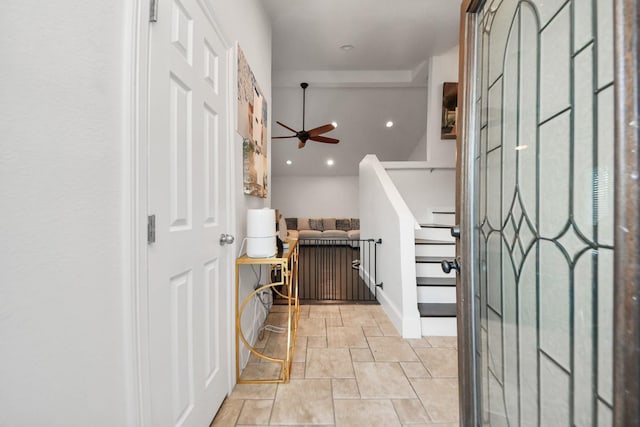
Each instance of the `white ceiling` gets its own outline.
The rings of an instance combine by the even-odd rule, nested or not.
[[[300,131],[302,126],[302,91],[298,85],[303,81],[308,81],[306,121],[306,130],[335,121],[339,128],[325,135],[342,140],[338,146],[308,142],[305,148],[297,150],[297,139],[272,140],[272,175],[357,175],[358,163],[365,154],[374,153],[382,160],[406,160],[425,133],[427,96],[426,88],[429,58],[443,53],[458,43],[459,0],[262,0],[272,24],[272,72],[273,96],[271,108],[272,136],[287,135],[291,133],[274,122],[280,121]],[[329,169],[324,162],[330,156],[337,163]],[[349,43],[355,47],[347,52],[339,48]],[[390,129],[383,127],[388,119],[396,124]],[[290,167],[284,163],[288,158],[294,162]]]

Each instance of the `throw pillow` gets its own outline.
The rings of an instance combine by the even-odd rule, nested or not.
[[[281,216],[278,222],[278,234],[280,239],[284,241],[287,238],[288,234],[288,229],[285,218]]]
[[[294,230],[296,230],[298,226],[298,219],[296,218],[285,218],[287,229]]]
[[[346,218],[338,218],[340,219],[336,219],[336,230],[348,231],[351,230],[351,223],[350,219]]]
[[[351,218],[351,229],[354,230],[359,230],[360,228],[360,223],[359,218]]]
[[[322,219],[311,218],[310,220],[309,218],[309,225],[311,230],[314,230],[323,231],[323,226]]]
[[[300,230],[309,230],[311,229],[308,218],[298,218],[297,221],[297,229]]]
[[[336,219],[334,218],[323,218],[322,220],[323,226],[323,230],[336,230]]]

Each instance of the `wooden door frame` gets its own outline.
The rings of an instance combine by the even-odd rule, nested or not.
[[[127,394],[129,426],[152,426],[152,404],[151,400],[148,308],[148,261],[147,250],[148,182],[149,111],[148,103],[150,31],[151,25],[149,18],[151,0],[133,0],[127,13],[124,38],[129,54],[124,60],[126,100],[129,114],[123,114],[124,129],[127,133],[123,137],[123,238],[123,263],[125,267],[123,274],[124,323],[123,328],[125,339],[127,375],[129,382]],[[236,196],[234,153],[232,141],[235,114],[233,108],[234,103],[236,74],[234,45],[229,43],[216,22],[213,11],[207,7],[211,24],[223,43],[228,62],[228,90],[226,103],[228,108],[227,129],[227,179],[226,199],[220,203],[225,207],[228,233],[236,234],[236,220],[235,216]],[[235,383],[234,331],[235,313],[230,308],[226,321],[229,328],[227,363],[229,377],[227,387],[229,394]],[[235,244],[222,253],[226,258],[229,287],[227,307],[233,307],[234,258]]]
[[[615,135],[614,143],[615,157],[614,285],[613,414],[615,427],[640,425],[640,333],[640,236],[640,154],[640,15],[640,7],[636,0],[613,0],[614,5]],[[460,426],[480,426],[481,416],[476,391],[477,374],[474,359],[476,348],[474,329],[475,323],[473,303],[474,293],[472,287],[474,270],[466,267],[472,265],[473,241],[467,237],[473,234],[473,192],[474,162],[467,154],[472,146],[470,130],[474,129],[471,115],[467,120],[473,81],[466,66],[473,61],[475,37],[471,32],[475,25],[475,14],[484,4],[486,0],[463,0],[460,13],[459,86],[459,116],[457,133],[456,214],[462,237],[458,242],[457,253],[463,267],[458,278],[458,355],[460,402]]]
[[[640,42],[640,7],[637,0],[614,0],[614,23],[615,129],[615,182],[614,197],[615,201],[614,238],[614,364],[613,368],[614,380],[614,427],[640,425],[640,249],[640,188],[638,180],[640,169],[640,114]]]

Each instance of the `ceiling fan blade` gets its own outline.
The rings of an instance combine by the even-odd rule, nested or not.
[[[327,124],[310,130],[308,132],[310,136],[316,136],[330,131],[336,128],[333,124]]]
[[[289,136],[280,136],[272,137],[272,139],[280,139],[293,138],[297,136],[298,135],[293,135]]]
[[[297,131],[286,125],[278,121],[275,122],[287,129],[297,134]]]
[[[304,147],[306,143],[301,141],[299,141],[298,146],[299,150],[300,149]]]
[[[341,142],[337,139],[321,136],[312,136],[308,139],[318,142],[334,144]]]

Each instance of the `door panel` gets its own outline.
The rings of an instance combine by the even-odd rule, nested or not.
[[[227,255],[219,242],[219,235],[227,232],[225,207],[221,205],[228,187],[226,165],[228,106],[227,50],[213,26],[209,12],[197,0],[159,0],[158,5],[158,21],[151,25],[149,69],[150,142],[149,147],[149,212],[156,215],[156,242],[150,245],[148,254],[149,288],[150,371],[153,426],[201,426],[209,424],[227,393],[229,382],[229,332],[232,328],[228,304],[230,292]]]
[[[479,424],[495,426],[607,426],[612,424],[613,226],[613,85],[612,2],[495,0],[486,2],[475,17],[472,62],[467,69],[474,78],[469,98],[472,127],[469,164],[475,165],[474,191],[469,202],[473,204],[473,287],[477,353],[476,362]]]

